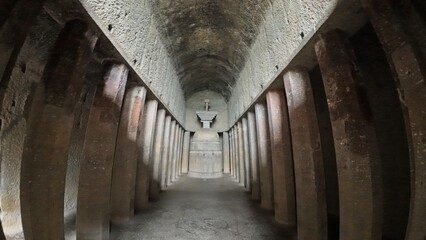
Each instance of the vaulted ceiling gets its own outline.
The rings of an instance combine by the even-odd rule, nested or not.
[[[163,40],[167,47],[170,57],[172,58],[186,97],[203,90],[211,90],[219,93],[229,100],[233,85],[238,78],[240,72],[243,68],[250,48],[258,33],[259,26],[264,19],[263,14],[270,4],[270,0],[158,0],[153,2],[153,12],[162,36]]]

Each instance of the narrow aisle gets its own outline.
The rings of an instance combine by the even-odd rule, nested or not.
[[[218,179],[195,179],[187,177],[183,177],[161,195],[161,200],[151,203],[151,207],[147,210],[138,214],[131,221],[119,226],[113,226],[112,239],[117,240],[131,240],[135,239],[142,240],[213,240],[217,239],[224,240],[256,240],[265,239],[269,240],[278,239],[283,240],[292,239],[292,234],[287,230],[274,224],[272,215],[264,212],[253,202],[249,198],[248,194],[229,177],[225,177]]]

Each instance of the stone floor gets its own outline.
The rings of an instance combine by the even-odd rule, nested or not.
[[[137,214],[131,221],[119,226],[112,226],[112,240],[131,240],[135,239],[142,240],[219,240],[271,240],[278,239],[282,240],[293,239],[291,231],[274,224],[272,214],[260,210],[256,203],[250,200],[248,194],[230,178],[228,176],[218,179],[197,179],[186,177],[182,178],[161,195],[161,200],[153,203],[149,210]]]

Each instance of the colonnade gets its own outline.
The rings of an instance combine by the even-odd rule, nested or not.
[[[137,79],[133,79],[127,65],[113,56],[99,57],[99,36],[88,23],[80,19],[70,19],[63,26],[51,25],[58,34],[38,32],[38,25],[46,23],[51,24],[42,11],[43,1],[21,1],[11,3],[9,16],[0,22],[0,36],[2,45],[0,102],[1,112],[1,224],[3,228],[1,239],[65,239],[73,235],[80,239],[109,239],[111,223],[117,223],[130,219],[136,211],[141,211],[149,207],[149,201],[158,199],[161,191],[177,180],[181,174],[188,171],[188,154],[184,155],[183,147],[188,148],[188,134],[177,119],[173,117]],[[42,52],[46,58],[37,63],[38,57],[28,59],[28,50],[34,48],[32,35],[48,34],[51,41],[50,49]]]
[[[426,95],[424,54],[418,46],[418,41],[404,25],[422,21],[411,8],[411,17],[401,16],[387,1],[373,0],[362,0],[362,4],[370,21],[352,37],[340,30],[332,29],[319,34],[312,47],[316,54],[317,67],[309,70],[302,65],[286,69],[278,78],[282,87],[269,88],[248,111],[244,113],[224,137],[229,136],[230,159],[224,169],[242,186],[251,193],[251,198],[260,201],[261,208],[273,211],[275,219],[278,223],[297,228],[298,239],[340,239],[344,240],[375,239],[396,239],[419,240],[426,238],[426,203],[425,172],[426,148],[424,137],[425,133]]]
[[[260,202],[260,208],[272,211],[278,223],[297,228],[298,239],[323,239],[362,240],[391,239],[422,240],[426,238],[426,145],[425,23],[424,18],[409,1],[360,0],[368,21],[366,25],[351,37],[342,30],[323,27],[313,43],[305,45],[315,54],[316,67],[302,65],[303,60],[284,70],[272,84],[223,136],[224,170],[249,192],[251,198]],[[84,15],[54,19],[45,12],[45,1],[0,1],[0,98],[1,224],[0,239],[64,239],[74,234],[79,239],[109,239],[111,223],[119,223],[130,219],[136,211],[142,211],[184,173],[188,172],[190,134],[133,72],[122,58],[112,54],[105,38]]]

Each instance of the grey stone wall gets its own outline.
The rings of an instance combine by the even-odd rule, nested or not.
[[[161,100],[178,120],[183,123],[185,112],[185,104],[183,92],[170,58],[164,45],[160,38],[155,20],[152,11],[152,0],[80,0],[80,1],[89,14],[115,46],[126,59],[146,84]]]
[[[288,65],[292,59],[312,36],[321,25],[331,14],[335,8],[343,0],[275,0],[265,14],[265,20],[261,26],[256,40],[251,49],[244,68],[240,74],[239,78],[233,88],[231,97],[229,101],[229,124],[231,126],[253,101],[274,79],[278,72]]]
[[[229,125],[233,124],[239,117],[274,79],[278,72],[286,67],[292,59],[308,41],[322,24],[327,19],[342,0],[300,0],[296,1],[282,0],[274,0],[269,8],[264,12],[264,20],[260,27],[258,35],[249,51],[247,60],[231,92],[231,96],[228,103]],[[182,123],[186,116],[184,94],[172,60],[160,35],[157,22],[153,12],[153,0],[80,0],[88,12],[144,81]]]

